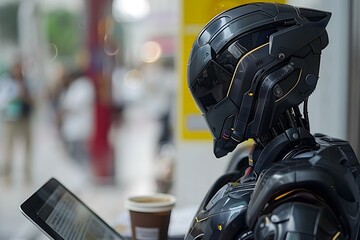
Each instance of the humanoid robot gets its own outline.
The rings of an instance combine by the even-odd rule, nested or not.
[[[231,152],[241,143],[252,138],[254,142],[248,157],[236,159],[226,173],[216,181],[205,197],[196,214],[185,239],[298,239],[360,239],[359,230],[360,223],[359,192],[360,184],[358,159],[348,142],[321,134],[311,134],[307,111],[308,98],[315,89],[318,80],[321,51],[328,45],[328,36],[325,29],[332,13],[310,9],[299,8],[284,4],[266,3],[255,3],[236,7],[219,14],[208,23],[198,36],[193,46],[188,65],[188,85],[193,98],[203,114],[214,139],[214,155],[219,158]]]

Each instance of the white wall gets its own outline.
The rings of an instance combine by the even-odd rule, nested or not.
[[[178,153],[176,165],[175,186],[175,193],[177,197],[177,205],[183,206],[192,205],[199,205],[209,189],[212,186],[216,179],[224,173],[228,161],[231,154],[230,155],[220,159],[216,158],[213,153],[213,146],[212,141],[195,141],[193,142],[184,142],[177,144],[177,149]]]

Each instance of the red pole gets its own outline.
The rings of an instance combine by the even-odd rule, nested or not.
[[[96,180],[103,182],[113,182],[114,178],[114,157],[113,150],[108,140],[108,136],[111,124],[112,103],[111,99],[111,73],[104,72],[104,65],[106,62],[106,56],[104,52],[104,38],[106,34],[106,20],[110,11],[108,11],[112,1],[110,0],[86,0],[88,19],[87,45],[89,56],[89,65],[87,70],[87,74],[94,82],[96,90],[95,116],[94,133],[90,143],[90,149],[94,173]]]

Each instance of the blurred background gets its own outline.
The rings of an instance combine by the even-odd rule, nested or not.
[[[183,213],[175,231],[185,233],[197,207],[211,185],[225,170],[232,154],[217,160],[212,153],[212,140],[206,125],[187,90],[186,77],[186,63],[193,41],[204,25],[218,13],[234,6],[251,2],[244,0],[71,0],[0,0],[0,110],[2,115],[0,130],[0,239],[43,239],[44,235],[22,216],[18,205],[51,177],[55,177],[76,194],[110,225],[117,226],[123,222],[125,210],[123,206],[126,196],[152,192],[173,193],[177,198],[176,210]],[[355,151],[359,156],[360,118],[359,106],[360,76],[360,3],[356,0],[339,1],[335,0],[283,0],[278,2],[329,11],[333,14],[328,27],[330,42],[328,47],[323,51],[318,88],[309,100],[309,114],[312,132],[320,132],[350,141]],[[18,81],[20,87],[14,87],[13,81]]]

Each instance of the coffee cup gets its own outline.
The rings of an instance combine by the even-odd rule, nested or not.
[[[126,199],[125,206],[130,212],[131,227],[132,233],[132,239],[141,240],[164,240],[168,239],[168,231],[170,220],[171,212],[175,204],[176,200],[174,196],[169,194],[164,194],[156,193],[158,194],[153,194],[137,196],[132,196]]]

